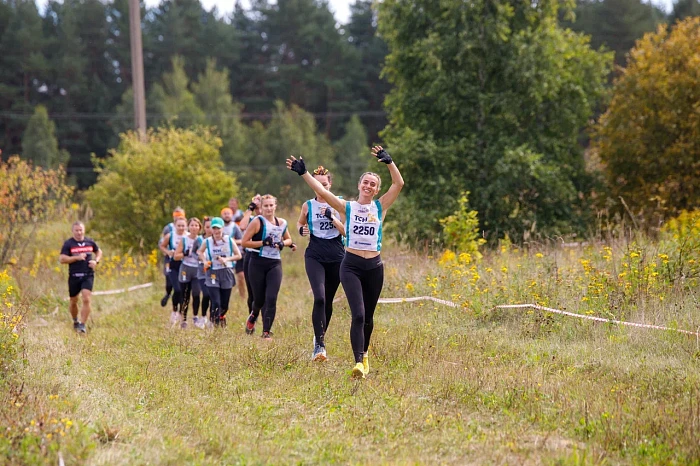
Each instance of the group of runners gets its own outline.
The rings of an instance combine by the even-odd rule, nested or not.
[[[281,252],[285,248],[295,248],[286,220],[276,216],[277,200],[273,195],[254,196],[244,213],[239,209],[237,200],[233,198],[217,217],[187,218],[183,209],[175,208],[172,222],[164,228],[158,245],[165,256],[166,293],[160,304],[165,307],[169,299],[172,303],[171,324],[187,327],[187,313],[191,299],[194,325],[198,327],[225,327],[232,290],[237,283],[240,297],[247,297],[248,315],[244,331],[250,335],[255,333],[258,317],[262,318],[262,339],[271,340],[282,276]],[[287,168],[300,175],[316,195],[302,205],[295,232],[310,238],[305,254],[305,267],[313,295],[312,317],[314,336],[312,359],[319,362],[327,359],[325,336],[333,313],[333,300],[341,282],[352,314],[350,336],[354,358],[353,377],[362,378],[369,372],[368,349],[374,325],[373,317],[383,285],[384,275],[381,255],[383,221],[387,211],[397,198],[404,184],[401,174],[389,155],[380,145],[371,149],[372,156],[388,166],[392,184],[385,194],[376,199],[381,187],[381,177],[373,172],[366,172],[359,179],[357,200],[346,200],[332,193],[332,174],[321,165],[310,174],[303,159],[292,156],[286,161]],[[82,332],[89,313],[89,295],[95,268],[102,254],[94,241],[84,238],[84,225],[76,223],[73,227],[74,236],[64,244],[60,262],[70,264],[71,312],[77,332]],[[78,320],[77,299],[83,291],[84,312]]]

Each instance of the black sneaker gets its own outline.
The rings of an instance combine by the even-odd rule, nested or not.
[[[167,294],[162,298],[160,303],[162,307],[164,307],[166,306],[168,301],[170,297],[170,294]]]
[[[79,333],[85,334],[87,333],[85,324],[83,323],[78,323],[76,330]]]
[[[80,324],[76,319],[73,323],[73,327],[75,331],[78,331],[79,325],[80,327]]]

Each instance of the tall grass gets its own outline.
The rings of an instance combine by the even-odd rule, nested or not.
[[[700,350],[697,340],[679,334],[593,323],[534,311],[492,310],[495,304],[533,302],[580,313],[696,330],[700,323],[697,278],[688,272],[689,255],[679,256],[672,240],[654,241],[642,237],[572,248],[553,245],[524,250],[506,243],[480,260],[448,253],[433,258],[390,247],[383,254],[386,270],[383,297],[432,295],[460,303],[455,309],[428,302],[379,305],[370,353],[371,371],[366,381],[351,381],[352,358],[349,341],[349,314],[344,297],[337,301],[327,340],[330,361],[323,364],[311,363],[311,298],[303,264],[303,249],[284,253],[284,278],[272,343],[244,335],[245,304],[234,294],[228,328],[220,331],[172,330],[167,327],[168,309],[160,308],[161,280],[153,263],[121,253],[109,277],[106,268],[99,270],[96,288],[121,287],[156,278],[156,288],[97,298],[88,336],[82,339],[72,332],[65,302],[65,272],[39,267],[33,278],[29,262],[19,269],[23,295],[35,297],[19,339],[25,360],[10,378],[22,408],[6,403],[0,410],[7,425],[0,440],[3,461],[17,464],[55,462],[59,455],[74,463],[105,464],[414,463],[699,464],[700,396]],[[47,239],[41,258],[58,244]],[[69,229],[56,225],[49,238]],[[686,273],[678,274],[678,261],[684,261]]]

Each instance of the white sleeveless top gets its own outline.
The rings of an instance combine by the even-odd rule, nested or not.
[[[279,219],[279,226],[266,220],[263,216],[258,216],[262,223],[262,240],[264,241],[268,236],[272,236],[273,243],[283,241],[283,236],[287,229],[287,222],[283,219]],[[274,259],[281,259],[281,251],[273,246],[264,246],[258,249],[258,253],[262,257]]]
[[[199,259],[197,255],[197,250],[202,241],[202,237],[199,236],[193,240],[186,235],[182,238],[183,244],[183,252],[184,256],[182,260],[183,264],[190,267],[198,267],[199,263]]]
[[[337,217],[337,211],[333,209],[326,203],[321,203],[314,199],[306,201],[308,211],[307,216],[307,221],[310,234],[318,238],[325,239],[332,239],[337,237],[341,234],[333,224],[333,221],[324,216],[322,212],[322,208],[326,208],[331,209],[333,216]]]
[[[185,235],[180,236],[175,233],[174,229],[173,229],[170,234],[169,240],[168,249],[173,251],[177,249],[177,247],[182,239],[183,239]]]
[[[214,238],[210,237],[205,239],[206,249],[205,251],[207,260],[211,262],[213,270],[218,270],[226,268],[232,268],[236,262],[226,262],[225,265],[220,263],[216,258],[218,256],[225,257],[229,257],[233,255],[233,242],[229,235],[224,235],[221,242],[215,243]]]
[[[346,202],[346,222],[345,226],[346,232],[346,247],[359,250],[372,251],[380,251],[382,239],[382,206],[378,199],[367,205],[362,205],[355,201],[350,201]]]

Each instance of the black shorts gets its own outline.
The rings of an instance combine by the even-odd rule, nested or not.
[[[69,295],[71,298],[76,296],[80,294],[81,290],[85,289],[91,291],[92,291],[94,282],[94,275],[87,275],[78,277],[74,276],[69,276],[68,284],[69,288]]]
[[[236,274],[241,273],[239,272],[244,272],[244,259],[243,256],[240,260],[236,261],[235,265],[235,269],[234,269]]]

